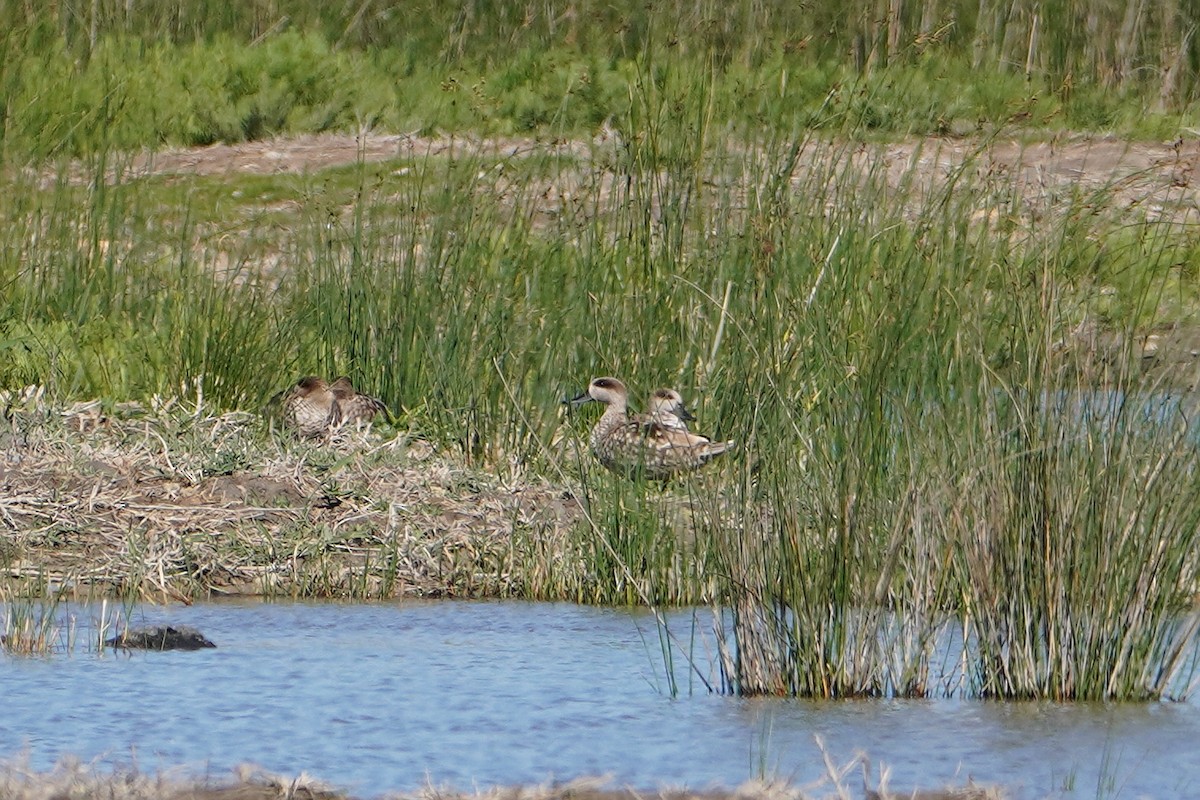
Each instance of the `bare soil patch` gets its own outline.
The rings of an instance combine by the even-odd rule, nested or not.
[[[942,138],[911,139],[879,144],[839,145],[813,139],[802,146],[796,170],[798,178],[820,160],[816,154],[834,151],[852,156],[865,170],[883,162],[893,183],[898,183],[915,170],[919,177],[938,182],[970,161],[979,176],[1015,177],[1028,200],[1041,200],[1064,193],[1109,188],[1116,206],[1132,209],[1139,206],[1180,221],[1196,222],[1200,205],[1200,138],[1170,142],[1136,142],[1106,136],[1060,135],[1046,141],[1026,142],[1011,138],[989,140]],[[132,175],[245,175],[298,174],[365,161],[483,155],[498,158],[515,158],[550,153],[588,159],[613,155],[623,147],[616,133],[605,131],[590,141],[547,140],[530,137],[485,138],[447,135],[424,137],[411,134],[321,134],[188,149],[176,149],[138,156],[132,164]]]
[[[812,138],[800,143],[791,176],[794,191],[812,193],[827,182],[833,198],[838,174],[844,169],[883,178],[901,203],[912,205],[963,181],[994,191],[995,201],[978,213],[979,220],[1020,226],[1051,225],[1058,214],[1086,211],[1120,219],[1143,218],[1186,226],[1200,221],[1200,182],[1195,171],[1200,159],[1200,139],[1165,142],[1135,142],[1100,136],[1062,135],[1048,140],[929,138],[880,143],[854,143]],[[527,137],[420,136],[407,134],[324,134],[143,154],[133,160],[128,175],[219,176],[301,174],[362,162],[490,159],[502,164],[536,157],[554,156],[554,168],[549,171],[481,174],[478,189],[505,204],[535,202],[536,225],[547,226],[559,218],[587,217],[611,206],[612,193],[628,189],[628,180],[645,181],[639,192],[654,198],[669,179],[663,175],[629,175],[629,145],[615,132],[605,128],[591,140],[549,140]],[[725,155],[761,159],[772,156],[731,145]],[[744,201],[755,186],[724,186]],[[731,176],[718,174],[725,168],[714,164],[713,182],[727,184]]]
[[[582,142],[552,141],[518,137],[486,139],[470,136],[450,136],[423,137],[411,134],[365,134],[359,136],[329,133],[299,136],[233,144],[217,144],[200,148],[173,149],[139,155],[131,164],[131,174],[136,177],[152,175],[250,175],[299,174],[364,162],[369,163],[390,160],[463,155],[504,157],[515,157],[552,151],[584,156],[589,152],[589,146]]]

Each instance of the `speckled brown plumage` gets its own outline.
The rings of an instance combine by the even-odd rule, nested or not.
[[[386,411],[386,406],[377,398],[356,392],[347,376],[341,376],[335,380],[330,389],[336,399],[341,418],[341,424],[357,424],[371,421],[377,413]]]
[[[628,392],[623,383],[614,377],[594,378],[586,392],[574,400],[578,403],[598,401],[608,406],[590,435],[591,449],[601,464],[612,471],[624,474],[641,474],[648,478],[662,480],[697,468],[732,448],[735,442],[713,442],[708,438],[679,427],[668,427],[649,415],[628,416]]]
[[[344,376],[338,378],[331,384],[318,376],[305,376],[294,386],[273,398],[272,404],[277,406],[285,422],[294,427],[302,436],[321,436],[339,429],[347,423],[369,422],[377,413],[385,409],[383,403],[376,398],[356,392],[348,378]]]

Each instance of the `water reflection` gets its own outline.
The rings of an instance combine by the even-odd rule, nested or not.
[[[967,775],[1012,786],[1016,797],[1040,797],[1073,785],[1067,796],[1094,797],[1100,781],[1111,780],[1122,796],[1180,796],[1200,772],[1200,707],[1194,704],[1108,705],[1003,704],[966,701],[840,702],[745,700],[703,694],[670,698],[654,619],[646,612],[518,602],[408,603],[392,605],[234,604],[138,609],[135,624],[167,622],[196,625],[219,645],[213,651],[0,658],[0,752],[10,756],[26,746],[36,767],[48,768],[64,753],[152,770],[187,765],[196,772],[224,776],[233,765],[249,761],[289,775],[303,771],[365,795],[414,788],[430,781],[466,788],[605,774],[639,787],[733,785],[760,775],[785,777],[804,785],[824,773],[813,735],[821,735],[835,761],[846,762],[860,749],[892,767],[894,786],[934,785]],[[680,611],[670,618],[682,641],[689,641],[692,616]],[[715,675],[710,643],[696,648],[704,669]],[[688,686],[687,666],[675,664],[679,684]],[[74,609],[85,625],[90,611]]]

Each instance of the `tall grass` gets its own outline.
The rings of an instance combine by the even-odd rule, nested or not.
[[[92,164],[64,167],[46,188],[44,175],[29,173],[11,177],[0,203],[8,221],[4,243],[0,248],[0,348],[6,352],[5,385],[45,384],[63,397],[118,393],[126,397],[192,393],[196,378],[205,378],[211,398],[226,405],[245,400],[247,386],[265,390],[259,367],[291,332],[264,303],[263,288],[243,277],[239,253],[199,247],[203,233],[191,229],[186,202],[168,219],[137,199],[137,187],[107,181],[114,168],[102,157]],[[89,176],[85,183],[78,180],[80,168]]]
[[[737,4],[616,2],[600,8],[564,1],[535,6],[515,3],[457,6],[426,2],[395,4],[252,3],[228,10],[195,0],[167,8],[136,7],[122,0],[62,2],[47,10],[10,1],[0,4],[0,83],[6,159],[20,161],[120,149],[261,139],[275,134],[384,127],[396,129],[589,134],[607,119],[639,113],[633,88],[710,75],[708,114],[723,122],[749,115],[784,132],[797,123],[857,135],[964,132],[1017,120],[1035,129],[1116,130],[1172,139],[1195,120],[1200,58],[1196,13],[1187,3],[995,2],[928,0],[922,4],[741,2]]]
[[[73,638],[73,633],[69,636],[64,622],[58,615],[58,602],[56,598],[10,597],[6,596],[0,598],[3,602],[3,632],[0,636],[0,646],[7,653],[17,655],[44,655],[66,647],[64,642]]]
[[[1104,353],[1072,345],[1071,331],[1090,319],[1092,297],[1080,282],[1124,235],[1068,208],[1055,224],[1014,235],[986,225],[989,196],[971,181],[956,181],[952,194],[894,193],[869,176],[822,216],[813,253],[829,253],[823,262],[801,256],[810,277],[771,292],[777,313],[757,317],[790,328],[731,340],[756,350],[744,358],[766,368],[729,386],[723,394],[736,430],[756,425],[758,469],[744,502],[742,531],[754,531],[723,551],[732,580],[725,674],[730,691],[831,697],[964,694],[995,697],[1136,698],[1186,693],[1196,645],[1196,618],[1188,615],[1195,584],[1197,432],[1187,398],[1140,375],[1135,347]],[[1165,226],[1146,223],[1152,273],[1191,253]],[[782,342],[766,360],[758,348]],[[775,512],[763,525],[763,505]]]

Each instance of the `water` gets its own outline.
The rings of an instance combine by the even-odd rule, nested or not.
[[[291,776],[302,771],[364,796],[415,789],[429,782],[465,789],[602,775],[639,788],[734,786],[754,777],[784,777],[803,787],[826,773],[815,737],[820,736],[835,763],[847,763],[860,749],[891,768],[893,787],[937,786],[972,775],[979,781],[1005,784],[1013,797],[1195,797],[1200,774],[1200,705],[1192,704],[1008,704],[960,700],[821,702],[768,699],[745,700],[687,691],[687,670],[677,669],[684,695],[670,698],[654,621],[646,612],[519,602],[409,602],[379,605],[218,603],[191,607],[137,609],[134,624],[166,622],[197,626],[220,646],[199,652],[58,655],[46,658],[0,657],[0,758],[27,752],[34,768],[49,769],[64,754],[149,772],[186,766],[191,773],[225,779],[235,765],[248,762]],[[693,616],[682,611],[671,616],[673,629],[686,641]],[[708,613],[695,616],[710,646]],[[74,609],[82,626],[95,609]]]

